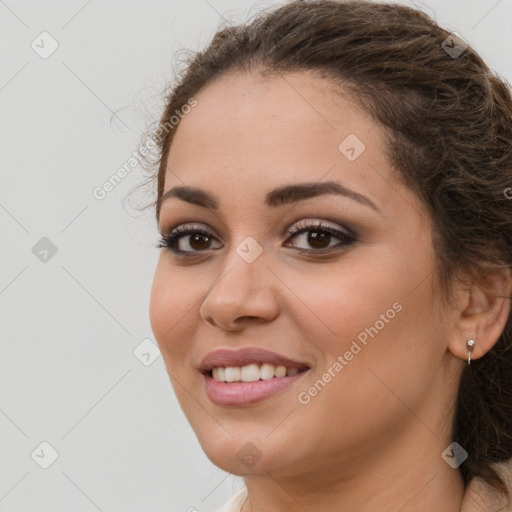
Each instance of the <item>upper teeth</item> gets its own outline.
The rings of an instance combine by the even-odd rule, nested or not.
[[[299,372],[298,368],[287,368],[281,365],[275,365],[266,363],[261,365],[261,367],[255,363],[240,367],[213,367],[212,372],[213,378],[218,381],[231,382],[241,381],[244,382],[252,382],[260,380],[269,380],[275,377],[281,377],[294,375]]]

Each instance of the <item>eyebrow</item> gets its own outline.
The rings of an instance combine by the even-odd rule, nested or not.
[[[356,192],[345,186],[333,181],[323,182],[301,183],[283,186],[268,192],[265,196],[264,202],[267,207],[275,207],[319,196],[332,194],[347,197],[371,208],[380,213],[378,207],[369,199],[365,196]],[[161,196],[158,207],[166,200],[171,198],[175,198],[206,208],[216,210],[219,208],[219,203],[215,197],[204,190],[198,188],[187,186],[175,186]]]

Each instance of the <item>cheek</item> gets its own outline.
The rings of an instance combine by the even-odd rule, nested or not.
[[[294,294],[287,303],[287,308],[294,304],[294,320],[305,340],[310,340],[325,352],[331,354],[343,353],[348,345],[360,334],[364,337],[365,330],[377,325],[379,331],[397,315],[396,309],[400,307],[392,305],[401,299],[402,283],[394,277],[389,267],[383,268],[376,265],[375,261],[352,260],[341,263],[329,265],[306,272],[283,275],[283,281],[293,283],[292,289]],[[384,315],[385,325],[380,315]]]
[[[436,289],[433,285],[434,276],[428,277],[429,265],[420,265],[413,267],[404,260],[400,262],[396,255],[391,263],[383,258],[365,262],[360,260],[349,266],[350,272],[343,270],[334,271],[334,266],[325,272],[314,272],[294,280],[294,293],[304,301],[296,301],[294,319],[305,339],[321,350],[322,356],[315,374],[315,379],[330,369],[337,377],[331,378],[327,374],[329,392],[321,391],[327,401],[334,399],[350,402],[352,407],[367,403],[370,396],[380,397],[384,404],[392,394],[386,385],[404,399],[417,400],[432,379],[435,369],[432,361],[439,362],[444,350],[442,344],[442,323],[434,311]],[[342,356],[345,361],[332,368],[339,361],[338,356]]]
[[[177,278],[178,274],[169,270],[163,262],[159,261],[154,277],[150,298],[150,322],[155,338],[166,361],[173,361],[184,353],[183,347],[187,346],[187,341],[190,337],[197,323],[196,319],[193,315],[197,315],[197,310],[193,307],[198,301],[190,287],[185,285],[182,278]],[[173,358],[167,358],[171,353]],[[186,294],[182,290],[187,290]]]
[[[387,293],[371,298],[368,303],[343,300],[343,307],[330,310],[331,327],[339,336],[329,343],[325,337],[326,366],[318,369],[319,375],[333,367],[340,355],[344,359],[335,376],[322,392],[323,396],[317,403],[319,409],[332,414],[327,404],[340,403],[339,421],[347,421],[346,412],[353,414],[356,420],[353,426],[355,432],[360,418],[364,416],[368,403],[372,404],[372,418],[376,421],[368,420],[368,427],[377,429],[380,422],[395,422],[407,414],[406,404],[413,409],[420,406],[429,392],[444,351],[442,340],[443,326],[432,313],[432,299],[430,282],[426,282],[410,295],[402,290],[389,288]],[[323,312],[328,315],[327,307]]]
[[[360,449],[365,445],[369,451],[376,447],[370,440],[391,436],[415,417],[411,412],[420,410],[432,388],[432,382],[435,376],[435,367],[430,364],[432,335],[432,326],[420,305],[422,299],[413,302],[410,297],[399,301],[402,308],[392,309],[393,313],[388,313],[388,324],[378,318],[381,313],[385,315],[391,305],[392,294],[382,299],[381,307],[368,306],[368,314],[362,314],[355,305],[349,309],[350,301],[343,302],[345,309],[332,310],[330,327],[338,334],[337,338],[330,334],[322,337],[318,342],[323,344],[325,358],[316,370],[314,376],[297,391],[304,393],[300,398],[299,410],[304,418],[303,435],[314,429],[313,425],[323,425],[327,451]],[[422,296],[422,290],[418,290],[418,295]],[[342,357],[343,362],[339,361],[338,356]]]

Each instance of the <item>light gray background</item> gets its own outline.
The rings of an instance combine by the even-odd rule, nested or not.
[[[271,1],[227,0],[157,0],[132,2],[90,0],[46,1],[0,0],[0,211],[1,233],[0,301],[0,510],[4,512],[185,511],[194,506],[199,512],[211,510],[224,503],[243,482],[213,466],[202,451],[175,398],[160,356],[146,367],[133,353],[142,340],[153,339],[148,316],[150,286],[158,255],[156,226],[152,210],[141,213],[131,207],[154,198],[148,188],[129,194],[147,175],[139,166],[101,201],[94,198],[91,191],[105,182],[137,148],[144,129],[158,118],[162,91],[175,65],[173,57],[180,48],[200,49],[210,40],[223,17],[237,23],[261,8],[279,4]],[[415,4],[435,16],[440,24],[461,34],[503,77],[512,80],[512,0],[429,0]],[[50,58],[42,59],[30,45],[45,30],[60,44]],[[42,237],[48,237],[59,251],[42,263],[31,250]],[[58,451],[58,459],[46,470],[39,466],[52,456],[44,441]]]

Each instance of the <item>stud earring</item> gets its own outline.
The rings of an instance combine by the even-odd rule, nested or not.
[[[467,341],[468,358],[468,365],[470,365],[471,361],[471,353],[475,345],[475,340],[471,339]]]

